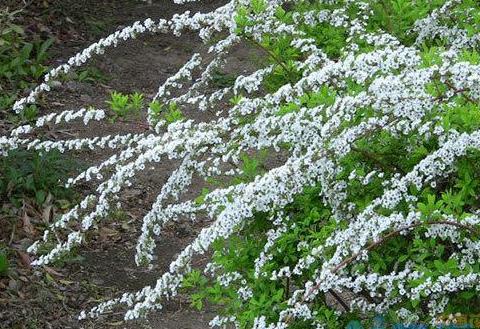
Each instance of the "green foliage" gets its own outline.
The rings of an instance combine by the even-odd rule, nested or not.
[[[144,103],[144,98],[143,94],[136,92],[135,92],[129,96],[130,103],[129,105],[131,109],[131,111],[136,112],[140,111],[143,107]]]
[[[0,276],[5,275],[8,271],[9,268],[9,264],[7,256],[4,251],[0,250]]]
[[[22,205],[22,200],[26,198],[30,199],[40,206],[46,201],[49,194],[55,199],[72,199],[74,195],[72,191],[64,187],[65,180],[72,171],[76,169],[76,163],[72,160],[68,159],[57,151],[52,151],[48,153],[41,153],[33,151],[17,150],[9,152],[8,156],[0,158],[0,199],[4,200],[8,200],[18,207]]]
[[[116,91],[113,91],[110,96],[110,100],[106,102],[106,103],[110,105],[111,110],[114,112],[115,116],[122,117],[126,116],[129,112],[129,106],[128,108],[129,100],[129,96]]]
[[[221,265],[224,273],[236,272],[240,273],[247,279],[248,285],[253,288],[254,295],[250,300],[244,301],[239,297],[237,290],[244,285],[240,282],[234,283],[227,287],[222,286],[218,281],[195,271],[187,276],[182,287],[192,292],[191,302],[194,307],[201,309],[207,302],[220,305],[225,314],[236,314],[242,328],[251,327],[255,316],[260,312],[273,320],[280,307],[285,307],[284,301],[285,295],[289,293],[289,286],[296,283],[287,281],[280,282],[272,281],[267,277],[255,278],[252,265],[265,244],[265,232],[273,226],[268,219],[268,214],[258,213],[253,221],[243,228],[236,234],[227,240],[221,239],[215,242],[213,247],[214,253],[212,257],[216,264]],[[296,223],[296,228],[289,231],[279,239],[275,247],[274,258],[266,265],[267,271],[294,264],[307,250],[298,251],[295,246],[299,241],[299,237],[306,241],[320,243],[326,239],[338,225],[334,220],[322,222],[322,218],[329,218],[330,212],[322,206],[318,196],[319,188],[308,189],[287,207],[287,213],[294,217],[292,221]],[[242,156],[244,174],[243,181],[249,181],[262,171],[260,164],[264,161],[265,153],[262,152],[256,156]],[[331,324],[330,328],[336,328],[339,323],[333,312],[325,308],[324,317],[326,322]]]
[[[216,70],[211,74],[212,86],[213,86],[217,88],[224,88],[233,86],[234,83],[236,79],[233,75],[227,74],[222,72],[218,70]]]
[[[418,1],[404,0],[381,0],[373,3],[374,15],[375,19],[372,24],[374,28],[380,27],[398,38],[405,44],[412,44],[416,37],[411,31],[416,20],[424,17],[434,9],[440,7],[444,2],[444,0],[422,0]]]
[[[144,98],[143,94],[136,92],[132,94],[125,94],[115,91],[113,91],[110,96],[110,100],[106,101],[107,104],[109,104],[110,108],[114,114],[113,120],[116,120],[118,118],[124,118],[130,115],[138,115],[143,107],[144,105]]]
[[[55,40],[51,39],[34,41],[27,40],[23,28],[15,23],[16,17],[21,14],[21,11],[8,12],[8,9],[0,9],[0,40],[0,111],[8,109],[13,103],[20,91],[28,87],[45,73],[47,69],[43,64],[48,57],[48,51]]]
[[[264,266],[265,277],[255,277],[253,263],[263,250],[266,232],[274,227],[268,219],[276,213],[255,213],[251,221],[241,227],[229,239],[218,239],[213,246],[213,262],[222,267],[216,275],[238,272],[247,283],[236,282],[224,287],[214,278],[195,271],[185,279],[184,288],[194,291],[191,303],[200,310],[206,302],[219,305],[225,315],[235,315],[242,329],[251,327],[257,314],[265,315],[268,321],[275,322],[280,311],[287,307],[285,300],[291,294],[290,287],[299,287],[313,276],[314,269],[322,266],[320,259],[299,277],[292,276],[291,280],[269,280],[273,271],[287,266],[292,268],[298,260],[310,252],[301,248],[302,242],[311,247],[323,245],[332,232],[348,225],[350,218],[332,218],[332,210],[325,206],[319,195],[320,185],[305,191],[283,210],[283,216],[289,216],[292,226],[276,240],[271,252],[272,257]],[[411,207],[421,215],[421,223],[406,234],[394,234],[369,252],[368,262],[354,262],[345,269],[354,275],[373,272],[386,275],[408,264],[425,276],[410,282],[412,288],[445,274],[458,275],[478,272],[480,265],[476,262],[461,267],[453,255],[456,247],[448,240],[424,237],[430,223],[446,215],[461,219],[480,209],[480,151],[470,151],[458,160],[453,171],[432,185],[419,190],[414,186],[409,186],[409,193],[419,201]],[[347,200],[359,214],[375,199],[384,194],[384,183],[394,176],[409,173],[419,161],[439,148],[439,141],[432,134],[420,135],[417,130],[400,136],[384,131],[362,137],[351,144],[352,151],[340,160],[339,167],[344,169],[336,177],[347,182]],[[274,70],[266,79],[266,92],[273,92],[286,83],[295,83],[301,76],[290,64],[303,58],[291,45],[290,36],[275,37],[267,34],[259,43],[248,35],[249,27],[256,25],[252,13],[264,10],[261,0],[241,8],[235,16],[238,31],[265,54],[266,61],[274,66]],[[445,3],[443,0],[380,0],[370,2],[375,14],[366,29],[372,31],[384,30],[396,37],[405,45],[412,45],[417,36],[413,31],[414,23]],[[468,98],[468,93],[458,93],[446,104],[438,105],[426,119],[434,128],[469,133],[480,129],[480,108],[478,102]],[[299,30],[305,33],[304,38],[315,38],[315,44],[334,60],[341,57],[348,37],[345,29],[325,23],[314,26],[295,25]],[[336,86],[326,84],[317,90],[308,92],[294,102],[281,102],[276,109],[277,116],[284,116],[304,108],[329,107],[337,100]],[[361,328],[357,313],[351,312],[340,318],[325,304],[323,296],[315,300],[316,317],[329,328]],[[450,297],[446,312],[479,312],[480,297],[473,288]],[[444,40],[438,38],[417,48],[422,61],[420,67],[426,68],[443,63],[440,54],[444,49]],[[242,155],[243,174],[228,183],[235,184],[251,181],[264,172],[263,163],[265,159],[258,155],[250,156]],[[303,2],[293,5],[297,11],[304,11],[343,8],[343,1],[326,2]],[[426,91],[434,98],[443,99],[450,88],[447,81],[434,77]],[[374,116],[374,108],[363,108],[351,117],[349,121],[341,123],[346,129]],[[357,95],[366,91],[370,85],[362,85],[346,79],[346,95]],[[480,14],[480,9],[473,22],[466,19],[459,24],[472,35],[479,32]],[[460,60],[476,65],[480,62],[479,49],[462,51]],[[458,17],[463,17],[465,8],[479,8],[479,2],[467,0],[454,7]],[[412,300],[397,306],[424,311],[427,307],[422,297],[418,300]],[[246,300],[239,298],[237,290],[245,286],[252,288],[253,296]],[[279,9],[275,14],[286,24],[291,24],[292,19],[287,10]],[[394,311],[384,316],[387,323],[394,323],[398,320]],[[360,7],[351,6],[351,17],[362,15]],[[234,105],[241,103],[242,95],[237,95],[229,101]],[[367,184],[363,180],[371,172],[382,172],[382,176],[372,175]],[[198,204],[202,203],[209,190],[205,190],[196,200]],[[356,40],[364,52],[371,49],[360,40]],[[398,211],[412,211],[406,204],[400,204]],[[390,216],[394,211],[380,208],[379,213]],[[306,328],[305,323],[294,323],[292,328]],[[240,117],[238,122],[249,123],[249,117]],[[450,27],[455,22],[441,22]],[[348,177],[354,170],[356,177]]]
[[[151,112],[151,115],[154,121],[157,122],[160,120],[163,107],[161,103],[159,101],[155,100],[156,101],[152,101],[149,105],[149,108]]]
[[[25,107],[23,112],[19,115],[21,116],[16,120],[17,122],[19,118],[21,121],[32,122],[37,118],[39,111],[38,107],[36,105],[32,104]]]
[[[79,71],[79,72],[75,74],[74,79],[75,79],[80,82],[84,82],[91,83],[99,82],[103,83],[108,81],[109,80],[107,76],[99,69],[95,67],[87,67],[87,68],[80,70]]]
[[[320,90],[315,92],[305,93],[300,99],[300,103],[287,103],[281,106],[280,107],[277,113],[277,115],[281,116],[298,111],[302,107],[312,108],[323,105],[330,106],[334,104],[336,98],[336,94],[334,90],[328,86],[324,86],[320,88]]]
[[[184,116],[179,107],[175,103],[171,103],[167,105],[163,104],[156,100],[151,102],[149,106],[151,111],[151,114],[154,124],[158,123],[160,120],[164,120],[168,124],[178,121],[183,120]]]
[[[202,188],[202,190],[199,196],[194,200],[197,205],[201,205],[204,201],[207,194],[210,192],[209,189],[206,188]]]
[[[168,124],[178,121],[183,120],[184,118],[183,114],[180,109],[175,103],[170,103],[172,104],[169,104],[168,108],[164,115],[164,118]]]
[[[263,168],[263,163],[265,162],[268,152],[264,150],[253,156],[249,156],[246,154],[241,155],[242,164],[241,166],[242,174],[235,177],[232,181],[233,184],[238,184],[244,182],[249,182],[254,180],[256,176],[265,172]]]
[[[468,133],[480,129],[480,110],[478,101],[469,97],[469,92],[454,91],[447,79],[434,76],[425,90],[435,100],[449,99],[448,103],[435,106],[424,120],[432,124],[421,134],[417,131],[394,134],[386,129],[380,132],[367,133],[348,141],[349,153],[344,157],[334,158],[336,171],[330,173],[345,186],[346,204],[350,209],[333,209],[321,198],[322,184],[305,189],[282,209],[253,213],[251,220],[241,224],[229,238],[218,238],[213,244],[213,262],[219,266],[217,275],[212,277],[194,269],[184,278],[183,288],[190,290],[192,306],[201,310],[207,302],[217,305],[225,315],[235,315],[241,329],[252,327],[255,317],[262,313],[269,322],[275,322],[280,312],[288,307],[286,300],[291,297],[292,289],[302,287],[335,251],[325,243],[337,230],[345,228],[375,199],[382,195],[390,179],[408,173],[426,156],[437,150],[441,142],[434,129]],[[407,288],[414,288],[447,274],[456,276],[480,272],[478,261],[462,264],[455,258],[456,247],[450,240],[425,234],[433,222],[447,216],[453,220],[465,218],[480,209],[480,152],[471,150],[457,160],[454,168],[430,186],[421,188],[413,184],[405,188],[413,201],[410,205],[404,202],[394,209],[378,209],[378,213],[386,216],[414,211],[421,219],[413,226],[398,230],[391,225],[381,240],[365,241],[370,257],[357,261],[356,256],[341,269],[354,277],[373,272],[385,275],[407,266],[423,275],[407,282]],[[63,189],[61,182],[68,168],[58,155],[19,151],[4,158],[0,164],[0,194],[17,205],[25,197],[33,198],[40,206],[51,193],[58,198],[69,192]],[[303,75],[296,62],[305,60],[304,54],[292,46],[293,36],[287,33],[251,35],[251,28],[257,24],[255,17],[267,10],[266,0],[251,0],[235,13],[238,34],[264,54],[264,61],[274,66],[272,72],[266,77],[263,92],[272,92],[287,84],[295,84]],[[374,15],[366,27],[367,31],[385,31],[395,37],[404,45],[413,45],[417,36],[413,30],[415,22],[443,4],[445,0],[379,0],[370,2]],[[51,43],[32,44],[23,41],[23,30],[11,22],[0,42],[0,68],[0,79],[7,81],[37,79],[44,69],[39,63],[44,60]],[[317,108],[315,113],[320,119],[334,117],[336,108],[331,108],[338,99],[337,89],[346,89],[344,95],[351,96],[366,92],[372,85],[371,80],[361,84],[350,79],[338,80],[334,77],[317,88],[306,92],[293,101],[280,101],[273,109],[279,117],[302,111]],[[341,60],[346,47],[358,36],[350,35],[342,24],[323,23],[313,25],[301,23],[295,26],[302,38],[311,39],[334,62]],[[319,296],[313,301],[314,317],[328,328],[363,328],[355,311],[346,310],[345,315],[339,316],[327,304],[324,292],[319,292]],[[113,120],[140,113],[145,101],[141,93],[125,94],[113,92],[107,102],[113,113]],[[241,154],[242,174],[224,184],[239,184],[251,182],[264,173],[267,151],[262,150],[255,154]],[[345,1],[302,1],[288,4],[274,12],[275,16],[287,25],[294,21],[287,7],[293,5],[298,12],[344,9]],[[480,4],[474,0],[464,0],[452,9],[468,35],[478,34],[480,23]],[[445,40],[438,37],[418,46],[422,69],[442,65]],[[298,276],[271,280],[278,268],[292,268],[316,246],[323,246],[324,259],[313,259],[313,265]],[[176,103],[162,103],[155,100],[148,105],[155,124],[163,120],[167,125],[184,119],[183,114]],[[479,311],[480,299],[476,290],[470,289],[449,298],[448,313]],[[378,109],[366,105],[341,115],[348,118],[338,124],[341,132],[379,116]],[[254,265],[265,245],[267,233],[277,228],[274,219],[279,216],[285,219],[286,229],[278,235],[259,276]],[[216,70],[212,76],[213,87],[220,88],[231,87],[235,78]],[[419,298],[400,302],[393,306],[423,311],[427,309],[422,293]],[[102,79],[99,72],[84,70],[77,75],[79,81],[91,82]],[[461,52],[461,61],[480,64],[478,49]],[[347,14],[353,19],[363,16],[362,6],[350,1]],[[242,279],[225,286],[218,277],[238,273]],[[24,120],[33,120],[39,111],[34,104],[25,111]],[[209,191],[205,187],[194,201],[198,205],[204,203]],[[0,274],[7,272],[6,256],[0,253]],[[238,292],[243,287],[251,288],[252,297],[243,299]],[[372,46],[358,39],[359,53],[369,51]],[[305,328],[311,324],[307,319],[291,324],[292,328]],[[239,125],[251,123],[253,114],[238,118]],[[472,8],[479,11],[471,20],[464,12]],[[234,105],[243,102],[240,93],[229,101]],[[11,102],[11,95],[0,99],[0,107]],[[326,138],[325,147],[317,153],[333,151]],[[112,212],[111,219],[124,220],[123,214]],[[396,322],[395,313],[386,314],[386,321]],[[475,232],[462,232],[473,239],[478,239]],[[396,286],[391,295],[402,295]],[[456,23],[447,21],[441,23],[448,27]]]

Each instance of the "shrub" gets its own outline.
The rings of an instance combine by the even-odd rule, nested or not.
[[[73,192],[65,187],[64,183],[74,170],[76,165],[73,160],[67,159],[56,150],[44,153],[34,151],[18,150],[13,150],[5,157],[0,158],[0,200],[8,200],[18,207],[20,207],[24,199],[33,199],[37,205],[41,206],[45,201],[50,193],[54,200],[65,199],[72,199]]]
[[[91,46],[45,76],[45,81],[13,106],[19,113],[50,87],[49,82],[59,74],[83,65],[89,58],[122,41],[146,32],[182,34],[186,29],[195,29],[206,42],[221,37],[205,58],[197,53],[160,87],[149,110],[150,133],[51,142],[19,137],[25,132],[32,132],[35,126],[22,126],[0,140],[3,152],[20,147],[69,150],[82,147],[118,149],[117,155],[71,179],[69,185],[99,177],[99,188],[62,217],[29,249],[33,253],[51,241],[56,231],[66,232],[69,236],[50,251],[39,254],[34,265],[47,264],[82,242],[83,234],[118,205],[117,195],[151,162],[158,162],[167,157],[180,160],[144,219],[135,259],[138,265],[147,265],[152,261],[156,238],[166,223],[183,218],[209,217],[213,219],[171,264],[156,284],[100,304],[79,317],[97,316],[123,304],[127,309],[124,319],[133,319],[160,308],[164,299],[172,298],[181,288],[192,289],[192,303],[200,308],[205,299],[223,306],[222,313],[210,323],[219,326],[232,322],[239,327],[270,328],[337,328],[360,316],[383,313],[387,321],[436,323],[443,313],[478,312],[480,283],[479,254],[479,195],[480,101],[479,31],[480,6],[477,1],[386,0],[356,1],[232,1],[214,11],[190,16],[189,11],[167,20],[137,22]],[[251,43],[266,54],[264,66],[247,76],[237,76],[232,86],[226,84],[208,89],[229,50],[242,41]],[[196,123],[190,119],[158,120],[162,107],[196,105],[200,111],[213,108],[229,99],[231,106],[210,122]],[[230,185],[202,191],[197,198],[181,202],[174,200],[192,184],[192,176],[232,178]],[[270,170],[259,167],[256,152],[284,153],[284,163]],[[213,249],[212,259],[203,272],[192,268],[192,257]],[[70,116],[102,120],[105,113],[83,110]],[[39,118],[42,121],[63,121],[64,113]],[[180,96],[172,96],[174,90],[186,86]],[[110,167],[116,167],[116,172],[107,176]]]

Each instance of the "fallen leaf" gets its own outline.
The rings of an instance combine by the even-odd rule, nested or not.
[[[120,326],[124,324],[124,321],[117,321],[115,322],[109,322],[108,325],[113,326]]]
[[[50,267],[46,266],[45,267],[45,271],[50,274],[56,276],[60,277],[64,277],[65,276],[61,273],[60,273],[54,269]]]
[[[99,230],[99,232],[100,240],[103,241],[107,240],[109,238],[114,237],[119,235],[119,232],[116,230],[104,227]]]
[[[20,276],[19,279],[24,282],[29,282],[28,278],[24,276]]]
[[[32,224],[31,225],[30,217],[28,216],[26,211],[24,211],[22,219],[23,227],[24,232],[29,236],[34,236],[35,234],[35,230]]]
[[[44,204],[51,205],[53,200],[53,195],[50,193],[49,192],[45,200]]]
[[[32,261],[29,255],[26,253],[22,251],[17,250],[17,252],[19,256],[21,262],[25,267],[30,269],[31,267],[31,263]]]
[[[42,218],[45,224],[46,223],[50,223],[50,220],[52,216],[52,205],[49,205],[45,207],[42,212]]]

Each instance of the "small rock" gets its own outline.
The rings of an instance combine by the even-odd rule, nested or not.
[[[18,281],[14,280],[15,279],[10,279],[8,285],[9,289],[14,290],[16,291],[19,287]]]
[[[66,88],[71,91],[76,91],[80,89],[81,88],[81,84],[79,82],[75,81],[68,81],[65,85]]]

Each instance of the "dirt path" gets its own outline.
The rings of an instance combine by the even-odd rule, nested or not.
[[[138,236],[142,217],[148,211],[160,188],[175,167],[175,162],[167,161],[155,166],[150,172],[142,174],[132,189],[127,190],[122,197],[125,211],[114,218],[108,219],[106,225],[91,236],[88,244],[82,248],[76,260],[67,265],[66,276],[60,286],[67,290],[74,281],[81,293],[76,301],[69,301],[75,305],[94,306],[104,298],[117,297],[122,292],[136,290],[153,283],[165,271],[173,258],[196,234],[205,223],[178,223],[167,228],[158,243],[155,267],[151,271],[136,267],[134,260],[135,243]],[[145,36],[125,43],[95,60],[92,64],[101,69],[109,78],[108,82],[91,84],[71,81],[49,95],[46,99],[50,112],[92,106],[105,109],[105,102],[111,91],[131,92],[136,91],[143,92],[148,100],[155,94],[159,85],[189,59],[194,52],[202,52],[206,47],[192,34],[186,34],[180,38],[164,35]],[[122,323],[120,313],[97,321],[76,322],[71,314],[60,319],[64,328],[132,328],[197,329],[208,328],[208,322],[215,315],[211,309],[201,312],[191,311],[187,297],[181,296],[174,301],[167,303],[162,311],[150,315],[148,319],[133,323]],[[155,19],[169,17],[184,10],[205,11],[219,6],[224,1],[208,0],[186,6],[177,6],[167,0],[160,0],[151,5],[142,2],[118,1],[117,10],[108,17],[110,31],[148,17]],[[87,128],[80,125],[68,128],[77,137],[89,137],[109,134],[144,131],[140,118],[129,123],[95,124]],[[246,48],[238,48],[231,56],[229,70],[237,72],[252,71],[252,58]],[[63,45],[56,49],[58,63],[63,63],[69,56],[82,48],[77,45]],[[85,157],[81,156],[85,163],[96,163],[109,155],[103,152],[91,152]],[[213,115],[192,110],[187,113],[188,117],[201,121],[209,121]],[[185,197],[194,198],[203,184],[197,180],[195,189],[187,192]],[[206,259],[198,259],[199,264],[205,263]]]

